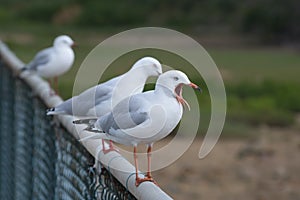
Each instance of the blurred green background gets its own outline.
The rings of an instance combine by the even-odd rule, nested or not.
[[[29,62],[37,51],[50,45],[54,37],[61,34],[70,34],[79,45],[76,51],[76,58],[75,67],[61,78],[60,87],[62,98],[70,98],[74,78],[79,66],[89,51],[104,39],[121,31],[142,26],[160,26],[175,29],[191,36],[204,46],[216,63],[222,73],[226,86],[228,101],[228,114],[227,121],[223,135],[245,136],[253,128],[263,125],[295,128],[295,120],[300,110],[300,88],[299,84],[300,60],[298,49],[300,38],[300,12],[300,3],[295,0],[279,1],[281,0],[227,1],[220,0],[202,1],[189,0],[185,1],[151,1],[147,0],[143,1],[136,0],[124,1],[119,0],[111,1],[55,0],[51,1],[33,0],[26,1],[16,0],[2,0],[0,8],[0,21],[1,25],[0,36],[24,62]],[[209,101],[204,101],[202,108],[209,108]],[[209,115],[204,115],[204,119],[209,119]],[[203,132],[207,128],[202,126]]]
[[[73,82],[79,66],[88,53],[99,43],[108,37],[128,29],[146,26],[156,26],[174,29],[190,36],[199,42],[207,50],[218,66],[225,83],[227,95],[228,109],[225,127],[221,137],[228,139],[246,139],[259,137],[258,135],[267,130],[267,136],[279,131],[281,135],[287,136],[291,132],[296,134],[295,140],[299,141],[300,119],[300,58],[299,54],[300,40],[300,0],[245,0],[241,1],[229,0],[188,0],[184,1],[176,0],[131,0],[127,1],[115,0],[88,1],[80,0],[54,0],[50,1],[34,0],[1,0],[0,11],[0,39],[7,43],[20,59],[26,62],[30,61],[38,50],[51,45],[54,37],[61,34],[69,34],[79,46],[76,50],[76,60],[73,68],[60,79],[60,93],[64,99],[69,98],[72,93]],[[205,133],[210,115],[210,102],[208,93],[203,93],[199,98],[201,106],[201,115],[202,119],[200,133]],[[122,69],[109,73],[107,78],[127,70]],[[192,77],[193,83],[204,84],[200,78]],[[255,192],[261,188],[252,186]],[[300,141],[297,148],[294,152],[300,150]],[[279,190],[275,186],[274,195]],[[255,199],[268,199],[263,196]],[[165,187],[172,193],[172,188]],[[242,195],[242,199],[247,199]],[[248,196],[252,195],[251,191]]]

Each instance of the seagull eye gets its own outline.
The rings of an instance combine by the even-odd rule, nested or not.
[[[67,44],[68,44],[68,41],[66,40],[62,40],[62,43]]]
[[[178,77],[174,77],[174,80],[177,81],[180,79]]]

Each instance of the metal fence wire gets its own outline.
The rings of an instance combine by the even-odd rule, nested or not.
[[[15,75],[15,71],[19,70],[24,65],[4,43],[0,41],[0,200],[7,200],[36,200],[47,200],[52,199],[59,200],[106,199],[118,200],[129,199],[158,200],[162,199],[171,200],[169,196],[152,182],[145,182],[138,187],[135,187],[134,166],[117,152],[113,152],[103,155],[101,141],[93,140],[81,143],[77,140],[88,133],[83,131],[78,135],[72,122],[74,118],[70,116],[46,116],[46,109],[62,102],[61,98],[56,95],[49,97],[49,85],[35,74],[20,78]],[[92,168],[95,158],[100,161],[96,169]]]
[[[39,200],[58,199],[68,200],[85,199],[136,199],[129,191],[103,167],[99,176],[89,170],[94,161],[93,157],[70,133],[51,117],[47,116],[45,112],[47,108],[24,81],[15,77],[10,69],[0,59],[0,156],[0,160],[1,164],[0,169],[0,199],[6,200],[13,199],[35,199]]]

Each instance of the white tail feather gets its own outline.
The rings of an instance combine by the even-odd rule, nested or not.
[[[47,115],[58,115],[67,114],[63,111],[49,111],[48,110]]]

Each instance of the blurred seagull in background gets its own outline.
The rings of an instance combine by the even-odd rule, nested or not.
[[[152,57],[145,57],[135,62],[130,70],[124,74],[116,77],[108,81],[88,89],[77,96],[71,98],[62,103],[54,108],[49,108],[46,115],[57,115],[61,114],[72,115],[80,117],[94,117],[95,120],[98,117],[102,116],[112,111],[113,107],[119,103],[122,100],[132,95],[137,94],[142,92],[147,79],[151,76],[159,76],[162,72],[162,67],[160,62],[156,59]],[[108,150],[104,149],[104,151],[109,151],[114,149],[111,142]],[[104,148],[104,143],[102,143],[103,147]]]
[[[193,83],[191,83],[187,76],[183,72],[176,70],[170,70],[159,76],[154,90],[134,95],[122,100],[121,102],[114,107],[112,111],[94,121],[93,125],[86,129],[87,130],[96,133],[80,140],[83,141],[90,139],[104,139],[111,140],[118,143],[126,145],[132,145],[133,147],[136,178],[136,186],[145,181],[154,181],[151,174],[151,155],[153,143],[165,137],[172,132],[182,118],[183,110],[183,106],[189,106],[182,96],[182,89],[185,84],[197,90],[202,91],[199,87]],[[138,178],[137,145],[141,143],[146,144],[147,146],[148,169],[145,178]],[[75,124],[91,123],[93,121],[83,120],[78,120],[73,122]]]
[[[58,91],[58,82],[57,77],[63,74],[68,71],[71,67],[74,61],[75,56],[72,47],[76,46],[74,42],[70,37],[66,35],[63,35],[56,37],[53,43],[53,46],[42,50],[37,53],[33,60],[24,66],[21,70],[21,72],[25,71],[34,72],[41,76],[45,78],[54,78],[54,88],[57,93]]]

